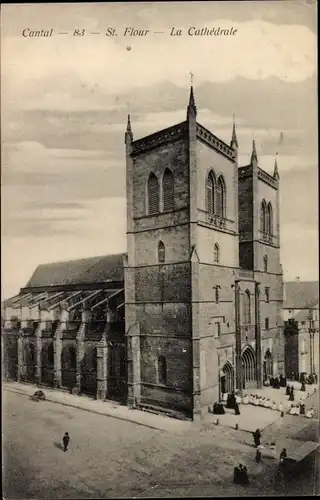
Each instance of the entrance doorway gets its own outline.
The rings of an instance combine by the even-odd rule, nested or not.
[[[221,394],[227,393],[232,393],[234,390],[234,370],[230,362],[226,362],[222,369],[222,372],[220,378]]]
[[[242,359],[243,381],[243,389],[254,386],[256,382],[256,371],[255,354],[253,349],[251,346],[247,346],[242,354]]]
[[[269,349],[267,349],[264,359],[264,379],[265,381],[273,377],[273,358],[271,353]]]

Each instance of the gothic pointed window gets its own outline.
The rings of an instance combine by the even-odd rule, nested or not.
[[[216,243],[214,246],[214,261],[215,263],[219,263],[220,261],[220,249],[218,244]]]
[[[161,240],[158,245],[158,262],[160,263],[164,263],[165,261],[165,246],[163,242]]]
[[[246,290],[243,296],[243,321],[244,325],[250,325],[251,321],[251,302],[250,291],[248,290]]]
[[[215,288],[215,302],[218,303],[219,303],[220,298],[219,291],[220,286],[218,284]]]
[[[262,232],[266,232],[266,213],[267,209],[266,208],[266,203],[264,199],[261,204],[260,213],[260,229]]]
[[[151,215],[159,213],[159,204],[160,200],[159,193],[159,183],[157,178],[154,173],[150,173],[148,181],[147,192],[148,190],[147,196],[148,194],[148,214]]]
[[[268,219],[268,224],[267,231],[271,236],[273,233],[273,211],[271,203],[269,201],[267,209]]]
[[[217,186],[217,210],[216,212],[219,217],[224,218],[225,218],[225,207],[226,199],[225,184],[222,176],[221,175],[218,179]]]
[[[166,211],[170,211],[174,209],[174,178],[172,172],[167,167],[164,173],[162,185],[163,191],[163,210]]]
[[[206,206],[208,214],[214,214],[215,212],[215,186],[216,188],[215,178],[213,172],[211,171],[208,176],[207,181],[206,187],[207,207]]]
[[[163,356],[159,356],[158,359],[158,381],[160,384],[167,385],[167,367],[166,358]]]

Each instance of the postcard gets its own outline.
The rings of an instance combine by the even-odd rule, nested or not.
[[[317,115],[316,2],[304,0],[236,1],[2,4],[1,28],[2,222],[2,273],[1,330],[3,418],[4,496],[9,499],[193,497],[318,495],[319,439],[319,315]]]

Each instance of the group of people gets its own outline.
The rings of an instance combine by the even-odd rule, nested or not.
[[[242,398],[238,395],[233,392],[227,395],[226,406],[226,408],[232,409],[235,411],[235,415],[240,415],[240,410],[239,405],[242,401]]]
[[[286,388],[286,395],[289,396],[289,401],[294,401],[294,387],[291,385],[287,385]]]
[[[280,387],[286,387],[287,379],[281,373],[279,376],[275,377],[268,378],[268,379],[264,381],[264,385],[268,387],[271,387],[275,389],[280,389]]]
[[[307,375],[309,374],[306,373],[304,371],[300,376],[300,382],[303,383],[311,385],[313,384],[317,384],[318,378],[318,377],[316,373]]]
[[[248,475],[247,468],[244,464],[243,466],[241,463],[236,467],[234,469],[234,481],[233,479],[234,484],[246,485],[249,484],[249,480]]]
[[[293,415],[305,415],[306,418],[314,418],[315,414],[314,410],[315,409],[311,408],[306,411],[305,406],[305,404],[300,401],[298,404],[293,405],[292,404],[288,414]]]

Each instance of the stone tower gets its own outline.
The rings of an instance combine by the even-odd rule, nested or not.
[[[283,320],[282,316],[283,286],[282,267],[280,261],[279,189],[280,185],[277,158],[275,162],[273,176],[260,169],[255,140],[253,140],[250,164],[238,168],[239,192],[239,267],[252,273],[255,282],[259,288],[259,296],[258,301],[260,305],[259,320],[261,331],[261,345],[256,353],[258,364],[261,364],[261,378],[285,372],[284,371]]]
[[[197,122],[197,111],[193,89],[191,86],[186,121],[138,140],[134,141],[129,118],[125,138],[126,150],[127,202],[127,245],[128,253],[125,269],[126,325],[128,353],[128,401],[129,405],[161,407],[183,412],[195,417],[208,405],[219,398],[219,364],[223,361],[233,364],[235,331],[232,283],[238,266],[238,198],[237,147],[233,142],[230,147]]]

